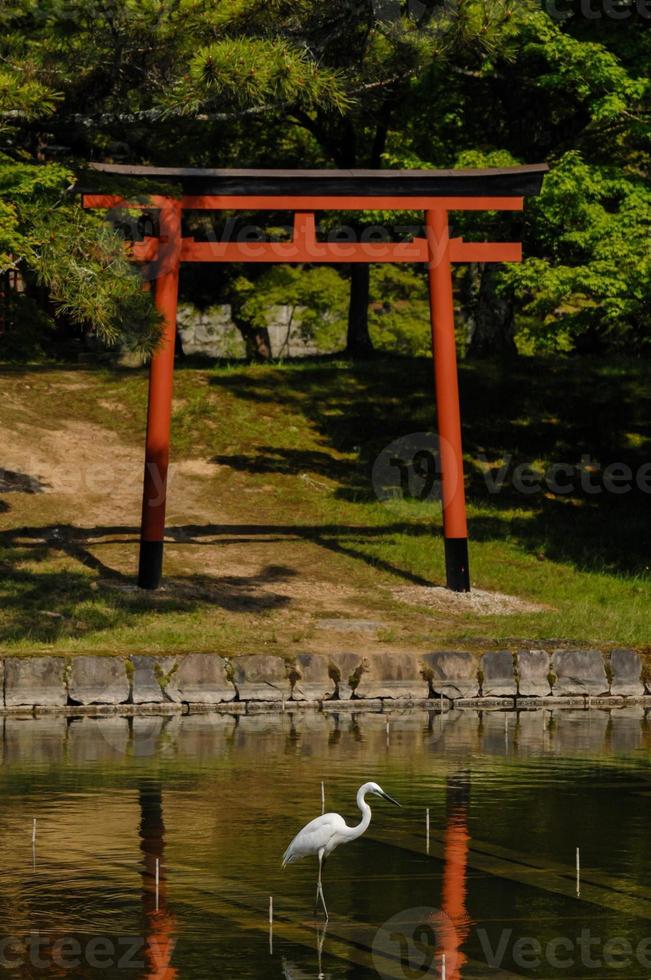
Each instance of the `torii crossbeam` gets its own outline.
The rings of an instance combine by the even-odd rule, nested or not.
[[[121,197],[82,190],[84,207],[111,209],[121,205],[159,210],[159,235],[131,245],[134,261],[152,263],[156,305],[165,320],[163,341],[151,360],[138,584],[147,590],[159,587],[162,575],[179,272],[180,262],[349,263],[426,263],[428,267],[447,586],[454,591],[470,591],[468,545],[451,265],[455,262],[509,262],[522,260],[521,243],[469,243],[449,237],[448,211],[522,211],[525,197],[539,194],[547,164],[485,170],[405,171],[377,170],[225,170],[93,164],[92,169],[110,174],[180,185],[181,197],[151,195],[143,205]],[[294,213],[293,240],[281,242],[255,241],[198,242],[182,235],[183,211],[289,211]],[[426,237],[398,243],[370,241],[349,242],[317,241],[315,212],[330,211],[423,211]]]

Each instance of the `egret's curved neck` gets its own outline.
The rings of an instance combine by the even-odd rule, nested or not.
[[[362,814],[362,818],[356,826],[348,828],[348,835],[351,840],[361,836],[367,829],[371,821],[372,812],[370,807],[365,798],[366,786],[362,786],[358,791],[356,799],[357,805]]]

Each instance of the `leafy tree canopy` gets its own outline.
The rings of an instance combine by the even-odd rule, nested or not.
[[[125,0],[98,5],[87,0],[5,0],[0,13],[0,270],[19,265],[45,287],[69,319],[92,330],[108,344],[120,340],[147,352],[157,340],[159,325],[150,300],[126,262],[120,238],[68,193],[84,162],[92,158],[204,165],[444,166],[548,160],[555,166],[540,199],[528,207],[524,229],[527,262],[498,274],[495,287],[522,315],[535,345],[573,347],[592,344],[642,349],[649,339],[649,317],[643,302],[648,284],[649,173],[651,166],[648,64],[651,32],[635,17],[625,25],[584,20],[578,2],[565,5],[569,16],[555,20],[537,0],[329,0]],[[474,224],[469,216],[459,223],[465,234],[509,234],[511,217],[502,215]]]

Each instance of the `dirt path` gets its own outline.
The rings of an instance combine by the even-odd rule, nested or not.
[[[346,636],[353,641],[357,633],[356,622],[371,619],[362,590],[346,582],[342,559],[324,562],[320,545],[289,533],[278,534],[273,528],[225,512],[215,492],[216,466],[198,458],[170,465],[168,514],[169,534],[166,558],[165,603],[175,596],[216,603],[233,614],[242,611],[272,615],[282,633],[299,631],[303,637],[316,628],[315,650],[328,651],[328,630],[319,627],[319,619],[352,621]],[[2,499],[8,502],[5,514],[0,513],[0,530],[24,529],[20,540],[47,544],[53,558],[58,551],[98,569],[105,588],[132,588],[141,500],[142,452],[126,444],[109,428],[78,420],[68,420],[51,428],[42,426],[41,416],[20,402],[20,414],[2,434]],[[365,643],[373,643],[375,631],[360,627]],[[341,633],[335,629],[336,645],[340,649]]]
[[[429,643],[418,639],[438,624],[444,630],[466,612],[518,612],[525,606],[510,597],[478,594],[465,602],[442,589],[427,588],[403,575],[402,586],[391,569],[373,562],[356,540],[355,528],[341,529],[341,534],[322,534],[318,525],[304,526],[265,503],[265,484],[238,473],[227,487],[226,467],[199,457],[171,463],[168,486],[168,526],[164,588],[146,597],[135,588],[143,458],[137,433],[143,422],[135,419],[126,439],[109,427],[82,417],[92,397],[109,412],[112,402],[103,403],[93,385],[44,376],[3,392],[0,472],[0,529],[4,545],[27,548],[22,567],[35,577],[44,572],[94,573],[93,588],[111,602],[120,597],[162,609],[198,607],[218,615],[221,623],[232,623],[255,649],[258,635],[270,644],[301,643],[301,649],[324,653],[362,648],[368,653],[396,648],[427,649]],[[58,616],[55,598],[50,598],[44,615]]]

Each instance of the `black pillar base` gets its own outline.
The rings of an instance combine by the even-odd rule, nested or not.
[[[468,538],[445,538],[446,587],[455,592],[470,592],[470,587],[468,549]]]
[[[138,580],[138,586],[143,589],[154,590],[160,586],[162,576],[163,554],[163,541],[147,541],[141,540],[140,545],[140,550]]]

